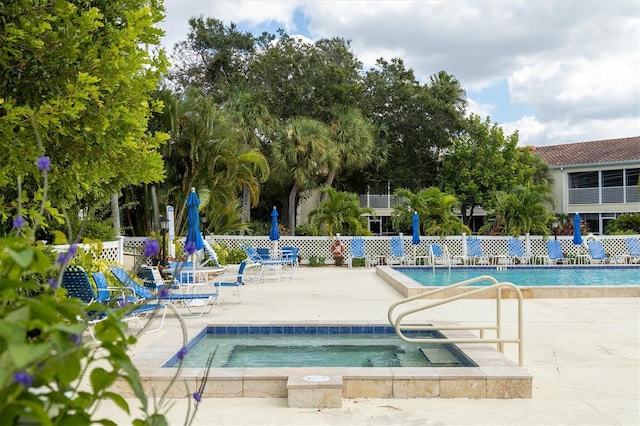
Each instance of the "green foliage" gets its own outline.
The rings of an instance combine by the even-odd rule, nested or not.
[[[313,255],[309,257],[309,261],[308,265],[312,267],[326,266],[325,265],[325,257]]]
[[[605,229],[605,234],[610,235],[622,235],[624,234],[629,235],[640,234],[640,213],[629,213],[627,214],[623,214],[618,216],[613,220],[608,223]]]
[[[493,208],[488,211],[485,217],[485,223],[478,232],[486,234],[493,234],[510,235],[516,237],[526,234],[548,235],[548,223],[553,220],[553,213],[547,206],[555,203],[548,186],[544,185],[536,186],[518,186],[508,193],[501,191],[494,193]]]
[[[441,179],[447,192],[455,195],[460,203],[460,207],[464,224],[473,216],[474,207],[481,206],[489,211],[492,201],[491,194],[497,191],[508,191],[517,186],[534,184],[534,175],[537,179],[544,180],[539,175],[538,163],[534,161],[530,153],[517,150],[518,137],[517,132],[509,136],[504,135],[501,127],[487,119],[482,121],[479,116],[472,114],[468,120],[466,130],[455,142],[452,151],[443,157],[441,172]]]
[[[295,232],[297,236],[314,236],[318,235],[316,227],[308,225],[299,225],[298,227],[297,225]]]
[[[355,258],[351,260],[352,264],[352,267],[365,267],[366,265],[366,259],[364,258]]]
[[[370,215],[375,218],[375,210],[369,207],[362,208],[359,204],[358,195],[344,192],[340,192],[330,187],[324,187],[322,191],[329,197],[321,202],[319,207],[312,209],[309,213],[309,219],[312,225],[323,232],[324,235],[333,236],[338,233],[348,235],[358,235],[363,236],[371,234],[367,227],[366,214]]]
[[[247,258],[246,252],[240,248],[230,248],[224,244],[214,243],[212,247],[215,251],[218,257],[219,262],[221,265],[234,264],[238,264]]]
[[[95,409],[105,398],[129,413],[129,403],[110,389],[116,380],[125,380],[134,392],[142,409],[146,411],[148,407],[141,380],[127,353],[127,348],[137,340],[126,333],[126,324],[119,320],[126,309],[109,311],[107,317],[95,327],[96,336],[102,342],[99,346],[81,340],[88,326],[87,320],[99,309],[97,304],[86,305],[79,300],[67,297],[65,290],[59,287],[61,264],[52,260],[42,245],[34,246],[30,240],[20,235],[0,238],[0,363],[0,424],[15,424],[19,419],[30,420],[39,424],[92,424],[96,422],[115,424],[109,420],[95,418]],[[89,377],[88,385],[80,385],[84,376]]]
[[[163,8],[160,2],[141,0],[115,0],[111,2],[44,2],[33,0],[11,0],[0,3],[0,14],[3,22],[0,47],[0,66],[4,71],[0,86],[0,149],[3,153],[3,166],[0,172],[0,190],[14,198],[18,176],[34,176],[36,158],[46,154],[51,160],[53,172],[47,199],[60,208],[66,208],[81,202],[107,201],[111,195],[127,185],[163,179],[162,161],[157,149],[166,136],[147,133],[147,118],[159,105],[149,101],[149,93],[154,90],[167,63],[162,51],[153,57],[148,46],[158,45],[162,31],[155,27],[163,18]],[[37,183],[25,177],[25,187],[33,194]],[[35,143],[37,130],[41,134],[42,144]]]
[[[470,234],[470,229],[454,214],[453,210],[458,204],[456,197],[450,194],[444,193],[435,187],[431,187],[422,190],[418,193],[414,193],[408,189],[400,189],[395,192],[394,195],[402,198],[403,202],[394,207],[392,215],[392,222],[395,230],[408,228],[410,229],[412,221],[412,216],[414,211],[418,212],[420,219],[421,234],[426,235],[436,235],[443,237],[450,235],[459,235],[463,232]]]

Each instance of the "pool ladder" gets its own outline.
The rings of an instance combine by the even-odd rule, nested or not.
[[[523,297],[519,288],[510,282],[499,282],[493,277],[484,275],[406,298],[391,305],[388,310],[388,319],[390,324],[394,326],[397,335],[402,340],[411,343],[427,343],[431,344],[454,343],[496,343],[499,351],[504,354],[504,343],[514,343],[518,345],[518,364],[523,367],[523,330],[522,311]],[[485,325],[453,325],[449,326],[425,324],[424,325],[408,324],[403,325],[403,320],[409,315],[459,300],[470,298],[478,293],[495,292],[496,308],[495,324]],[[517,297],[517,338],[502,338],[502,289],[510,289],[514,291]],[[413,338],[405,335],[403,331],[429,331],[431,330],[470,330],[479,331],[479,338]],[[408,308],[394,317],[395,311],[399,306],[422,299],[426,299],[439,293],[443,293],[452,289],[469,286],[480,281],[488,281],[492,283],[490,286],[472,287],[467,291],[440,299],[423,300],[428,303]],[[495,330],[495,337],[485,337],[485,330]]]

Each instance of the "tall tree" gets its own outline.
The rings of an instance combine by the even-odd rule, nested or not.
[[[359,172],[375,162],[380,153],[375,144],[374,131],[374,127],[362,114],[358,109],[351,107],[335,107],[334,118],[330,124],[334,140],[339,154],[336,158],[337,162],[329,165],[326,183],[327,186],[332,186],[336,177],[345,170],[349,170],[353,172]],[[325,190],[324,197],[329,196],[329,192]]]
[[[464,92],[455,78],[443,72],[432,78],[429,84],[421,84],[416,78],[412,69],[407,69],[401,59],[395,58],[390,61],[379,59],[375,67],[367,72],[364,80],[365,86],[364,97],[361,107],[365,115],[371,117],[376,125],[385,125],[390,161],[380,170],[366,176],[373,187],[386,188],[388,181],[394,186],[416,190],[437,184],[438,170],[438,159],[442,149],[448,148],[452,143],[452,135],[459,133],[466,104]]]
[[[450,152],[442,158],[441,177],[446,191],[455,195],[460,202],[461,213],[464,223],[468,225],[476,206],[490,207],[491,195],[494,191],[508,190],[531,179],[531,174],[524,173],[518,160],[519,152],[517,148],[518,138],[517,133],[505,137],[501,127],[491,122],[489,116],[483,122],[479,116],[472,114],[467,121],[467,127],[465,133],[457,138]]]
[[[273,150],[274,164],[273,168],[278,170],[281,179],[288,183],[289,193],[287,201],[287,216],[290,235],[295,235],[296,218],[295,213],[300,191],[315,189],[319,187],[321,181],[325,180],[328,172],[328,164],[335,164],[338,153],[332,140],[329,127],[320,121],[305,117],[295,117],[290,119],[285,130],[285,134],[274,145]]]
[[[0,82],[0,155],[3,166],[0,172],[0,192],[14,195],[17,176],[24,175],[27,191],[36,185],[27,177],[36,173],[35,159],[44,154],[51,159],[50,188],[48,196],[53,204],[63,208],[108,201],[112,195],[128,185],[163,180],[162,159],[157,150],[166,135],[148,133],[147,121],[152,111],[160,106],[149,99],[166,67],[166,60],[162,50],[154,52],[149,46],[158,45],[162,32],[155,26],[164,18],[162,2],[154,0],[121,0],[93,2],[10,0],[0,3],[0,15],[3,23],[0,47],[0,66],[4,75]],[[42,145],[35,144],[35,130],[41,135]]]

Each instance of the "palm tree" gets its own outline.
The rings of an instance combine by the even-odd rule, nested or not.
[[[235,130],[238,140],[247,147],[252,148],[260,148],[261,142],[265,140],[265,135],[271,133],[272,120],[266,106],[255,99],[251,93],[244,91],[240,91],[233,94],[229,100],[224,104],[224,108],[228,115],[230,121]],[[251,221],[250,210],[251,206],[255,207],[258,201],[259,189],[245,184],[243,188],[242,207],[242,220],[247,223]],[[269,176],[269,171],[268,162],[264,164],[260,163],[259,176],[260,183],[265,183]]]
[[[548,224],[553,219],[553,214],[547,205],[553,206],[555,202],[548,185],[535,185],[531,186],[518,186],[510,192],[499,191],[494,194],[494,207],[487,214],[484,225],[480,228],[479,233],[499,233],[516,237],[527,233],[534,234],[549,235]]]
[[[269,173],[267,160],[259,149],[244,144],[232,122],[228,113],[220,108],[208,97],[189,90],[182,98],[177,98],[169,107],[171,124],[170,139],[164,150],[164,154],[167,179],[167,189],[164,195],[166,203],[175,205],[176,231],[182,233],[186,230],[185,203],[191,187],[196,187],[201,200],[201,211],[212,213],[214,207],[219,211],[224,206],[230,210],[236,209],[241,188],[247,186],[252,201],[257,202],[261,179]],[[212,198],[210,203],[204,203],[202,199],[209,190]],[[212,221],[212,228],[216,222]]]
[[[274,165],[289,183],[290,187],[288,199],[288,226],[290,235],[295,235],[295,212],[300,191],[309,190],[317,188],[320,180],[328,174],[328,165],[337,163],[338,153],[331,139],[329,127],[322,122],[306,117],[294,117],[289,121],[285,130],[286,134],[275,143],[273,149]]]
[[[338,233],[349,235],[372,235],[368,229],[366,219],[364,215],[369,214],[375,218],[375,209],[368,207],[360,207],[358,196],[355,194],[337,191],[331,187],[325,186],[322,190],[327,197],[317,208],[312,209],[309,213],[309,219],[313,225],[322,230],[327,234],[332,236]]]
[[[332,186],[335,178],[342,170],[356,171],[364,169],[375,161],[376,151],[375,137],[374,136],[375,126],[364,117],[359,109],[347,107],[348,108],[338,108],[334,110],[335,119],[330,124],[333,134],[333,139],[340,155],[336,157],[336,162],[330,165],[327,176],[326,183],[327,186]],[[328,192],[324,192],[323,199],[326,199]]]
[[[463,232],[470,233],[470,229],[454,214],[453,210],[458,204],[456,197],[452,195],[444,193],[436,187],[424,188],[419,193],[414,193],[408,189],[399,189],[395,191],[395,195],[402,198],[403,202],[395,207],[392,216],[392,221],[395,229],[411,224],[411,218],[414,211],[418,212],[420,219],[420,224],[422,232],[426,235],[438,235],[442,237],[449,235],[458,235]]]

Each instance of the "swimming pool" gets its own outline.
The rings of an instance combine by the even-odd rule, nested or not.
[[[640,266],[615,265],[601,266],[541,266],[529,267],[523,266],[463,267],[459,266],[451,267],[398,267],[380,266],[376,267],[376,273],[398,292],[407,297],[426,292],[433,288],[444,287],[472,278],[487,275],[503,282],[510,282],[519,287],[521,293],[524,298],[579,298],[602,297],[640,297]],[[454,289],[447,289],[437,297],[447,297],[468,292],[471,286]],[[475,294],[472,298],[494,298],[496,293]],[[515,291],[503,289],[503,297],[516,297]]]
[[[565,266],[559,267],[515,267],[508,267],[493,268],[473,267],[437,268],[400,267],[394,268],[421,284],[425,286],[445,286],[483,275],[489,275],[500,281],[510,282],[518,286],[640,286],[640,267],[624,266],[613,267],[609,266],[600,267],[598,266],[578,267]],[[485,281],[473,285],[490,285]]]
[[[423,345],[404,342],[396,336],[394,328],[386,325],[366,325],[332,326],[321,325],[297,326],[272,325],[268,326],[241,326],[209,326],[197,335],[188,345],[189,350],[182,363],[183,368],[205,367],[209,358],[209,354],[214,353],[211,366],[215,368],[311,367],[470,367],[477,366],[452,344]],[[413,337],[441,338],[442,334],[437,331],[425,331],[421,332],[406,332]],[[177,353],[163,367],[178,367]]]

